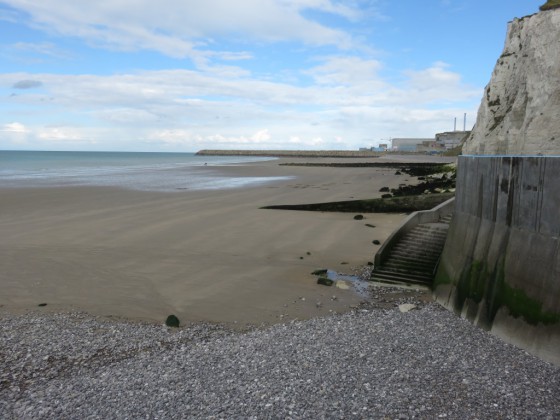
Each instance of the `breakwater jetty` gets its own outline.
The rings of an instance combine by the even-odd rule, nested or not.
[[[196,155],[207,156],[249,156],[272,157],[294,157],[317,158],[375,158],[380,156],[379,152],[363,151],[317,150],[310,151],[300,150],[213,150],[205,149],[197,152]]]

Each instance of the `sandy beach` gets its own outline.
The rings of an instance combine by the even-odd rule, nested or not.
[[[234,176],[291,176],[289,180],[248,188],[214,191],[146,192],[95,187],[24,189],[0,189],[0,320],[0,418],[112,418],[426,418],[558,418],[559,369],[499,339],[432,302],[430,293],[372,286],[370,302],[351,309],[364,298],[352,291],[317,285],[313,270],[326,267],[348,273],[372,260],[377,247],[372,240],[384,241],[405,215],[364,214],[365,220],[354,220],[354,214],[261,210],[260,206],[376,197],[381,186],[395,187],[406,178],[389,169],[278,166],[278,161],[222,168]],[[188,328],[167,328],[162,324],[168,314],[175,313]],[[416,309],[401,313],[398,304],[413,304]]]
[[[364,220],[353,220],[354,214],[261,210],[262,205],[293,204],[378,197],[382,186],[395,187],[409,177],[394,175],[394,168],[339,168],[278,166],[282,162],[299,160],[284,159],[244,165],[221,167],[222,171],[233,176],[285,176],[293,178],[259,186],[215,191],[178,191],[174,193],[160,193],[100,187],[28,188],[0,188],[0,263],[1,307],[10,312],[36,310],[39,304],[46,303],[41,311],[82,310],[91,314],[161,322],[170,314],[176,314],[183,324],[200,321],[220,322],[241,326],[308,318],[348,310],[364,298],[352,291],[317,285],[313,271],[322,267],[348,273],[372,260],[378,246],[371,243],[376,239],[383,242],[406,215],[366,214]]]

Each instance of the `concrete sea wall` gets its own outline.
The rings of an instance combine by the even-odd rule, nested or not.
[[[560,366],[560,182],[560,157],[461,156],[458,165],[455,211],[434,284],[434,293],[439,302],[480,326],[490,330],[506,340]]]

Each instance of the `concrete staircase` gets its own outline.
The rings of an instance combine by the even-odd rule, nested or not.
[[[436,222],[420,223],[402,235],[393,243],[386,256],[380,264],[375,266],[371,277],[371,281],[393,284],[415,284],[431,286],[445,242],[452,214],[441,215]]]

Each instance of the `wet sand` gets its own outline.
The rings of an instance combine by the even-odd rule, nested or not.
[[[0,307],[10,312],[37,310],[39,304],[46,303],[41,311],[82,310],[92,314],[162,322],[172,312],[185,324],[198,321],[222,322],[240,326],[307,318],[347,310],[364,299],[352,291],[318,285],[311,272],[321,267],[348,273],[372,260],[378,246],[372,244],[374,238],[383,242],[406,215],[366,214],[364,221],[353,220],[354,214],[260,210],[260,206],[380,197],[379,189],[384,186],[395,187],[409,177],[395,175],[392,169],[368,168],[289,167],[278,165],[280,160],[241,166],[222,167],[224,172],[233,176],[291,176],[295,178],[258,186],[217,191],[178,191],[174,194],[96,187],[33,188],[0,189],[0,268]]]

